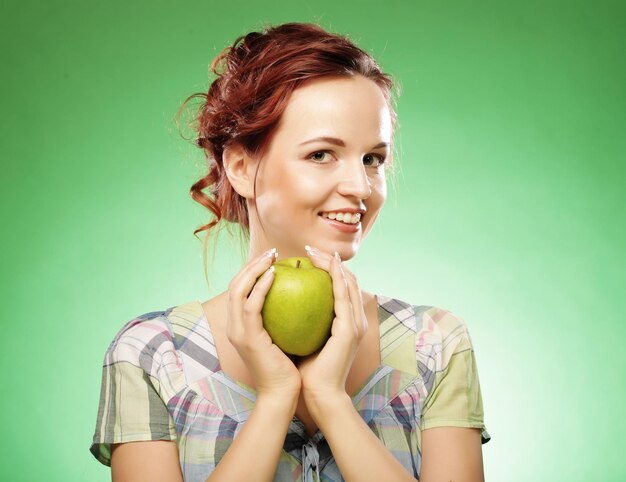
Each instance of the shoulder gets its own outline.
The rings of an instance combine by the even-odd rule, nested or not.
[[[413,304],[408,301],[384,295],[377,295],[379,311],[383,313],[383,318],[392,316],[409,328],[415,331],[423,344],[457,344],[461,342],[470,342],[469,333],[465,319],[450,310],[438,306]]]
[[[397,337],[397,328],[403,326],[405,331],[414,333],[415,349],[418,369],[422,374],[444,370],[449,364],[453,356],[460,353],[473,350],[472,342],[465,319],[454,312],[441,306],[415,304],[393,297],[378,295],[379,311],[382,324],[381,333],[386,326],[386,332],[395,329]]]
[[[425,384],[426,392],[431,393],[436,385],[442,380],[442,376],[452,370],[459,377],[464,377],[466,381],[470,379],[475,368],[474,359],[474,352],[466,321],[459,315],[447,309],[437,306],[420,305],[415,307],[417,328],[416,337],[416,355],[419,371]],[[449,383],[453,383],[454,376],[448,375]]]
[[[184,376],[194,380],[215,370],[218,364],[211,333],[205,318],[202,306],[198,301],[191,301],[162,310],[147,312],[137,316],[126,322],[115,335],[105,354],[103,364],[104,368],[122,364],[130,364],[141,369],[150,376],[159,379]]]
[[[130,362],[145,369],[152,365],[167,352],[176,352],[193,333],[201,312],[201,307],[198,303],[190,302],[157,311],[146,312],[134,317],[122,326],[115,335],[106,352],[104,365],[125,361]]]
[[[168,313],[171,309],[147,312],[139,315],[124,323],[115,335],[106,352],[104,364],[108,365],[124,361],[131,362],[138,366],[146,363],[146,357],[152,358],[162,349],[163,345],[172,342],[171,326],[167,318]]]
[[[463,317],[447,309],[438,306],[424,305],[414,306],[416,319],[418,338],[418,345],[439,345],[441,350],[449,351],[451,355],[460,351],[472,348],[471,339],[466,321]]]

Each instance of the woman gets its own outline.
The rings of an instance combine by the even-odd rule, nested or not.
[[[490,440],[483,421],[482,399],[471,340],[463,319],[439,307],[413,305],[393,298],[364,292],[343,261],[354,257],[386,200],[386,175],[390,165],[396,119],[390,95],[391,81],[370,56],[344,37],[329,33],[314,24],[288,23],[240,37],[211,64],[216,75],[198,115],[198,144],[209,158],[209,173],[191,188],[192,197],[210,209],[218,219],[201,229],[210,229],[221,220],[239,224],[249,240],[249,260],[231,281],[226,291],[202,303],[194,301],[159,312],[147,313],[128,322],[116,336],[105,355],[100,408],[91,452],[103,463],[112,467],[113,481],[209,481],[332,480],[364,481],[441,480],[483,481],[481,444]],[[272,262],[295,256],[308,256],[315,266],[330,272],[336,308],[331,337],[319,352],[304,358],[286,356],[271,340],[264,328],[260,310],[273,279]],[[213,200],[201,191],[210,186]]]

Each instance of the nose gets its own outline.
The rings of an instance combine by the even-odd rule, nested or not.
[[[339,184],[338,189],[341,194],[354,196],[364,200],[372,194],[371,182],[366,171],[366,169],[361,160],[357,163],[345,163],[346,167],[342,175],[342,180]]]

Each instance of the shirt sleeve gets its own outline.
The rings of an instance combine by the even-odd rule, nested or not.
[[[436,427],[451,426],[477,428],[481,429],[481,441],[483,445],[491,439],[484,422],[484,409],[475,354],[467,326],[464,320],[448,311],[439,309],[424,322],[438,335],[430,338],[437,341],[431,345],[430,359],[434,359],[434,380],[422,407],[421,430]]]
[[[163,334],[154,336],[155,329],[150,330],[149,324],[137,319],[128,323],[115,338],[106,352],[102,369],[101,387],[96,427],[90,451],[98,461],[107,466],[111,464],[111,444],[136,441],[165,440],[175,440],[177,437],[173,420],[168,411],[165,403],[159,395],[159,383],[157,377],[159,362],[158,340],[163,340]],[[153,332],[146,341],[145,333]]]

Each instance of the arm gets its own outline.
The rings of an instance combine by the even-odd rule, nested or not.
[[[346,269],[347,276],[339,275],[336,262],[331,264],[337,317],[334,322],[332,336],[315,360],[307,360],[299,366],[303,379],[303,393],[308,410],[328,442],[336,462],[346,481],[415,480],[377,437],[355,409],[344,387],[346,368],[352,361],[354,341],[359,342],[366,317],[362,310],[362,303],[355,277]],[[422,430],[422,467],[419,475],[422,482],[456,481],[478,482],[483,480],[480,430],[468,428],[439,426]],[[457,417],[456,421],[469,418],[482,419],[482,405],[477,395],[468,399],[463,396],[464,390],[457,390],[462,384],[455,383],[455,377],[475,373],[464,369],[464,365],[456,363],[456,369],[446,371],[448,378],[430,398],[431,405],[427,420],[429,424],[443,425],[442,418],[450,419],[450,408]],[[317,267],[325,267],[321,256],[314,256]],[[463,361],[471,355],[470,351],[456,360]],[[349,318],[355,322],[350,331]],[[348,293],[351,305],[346,309]],[[477,391],[479,385],[471,384]],[[446,409],[442,412],[438,410],[440,406]],[[332,375],[340,374],[339,380]],[[469,405],[473,410],[465,410]]]
[[[436,427],[422,431],[422,462],[420,474],[420,482],[452,481],[457,482],[484,482],[481,436],[481,430],[477,428],[447,427]]]
[[[248,367],[255,381],[257,394],[256,401],[250,415],[217,464],[210,473],[207,481],[236,481],[241,480],[270,481],[274,478],[289,425],[295,412],[300,390],[300,378],[298,370],[288,357],[274,344],[262,325],[261,308],[272,279],[271,273],[255,283],[272,259],[266,255],[249,262],[229,285],[229,296],[227,334],[229,341],[233,344]],[[147,441],[141,442],[125,443],[115,448],[115,455],[111,460],[113,482],[183,482],[177,443],[170,441]],[[140,372],[132,372],[140,375],[134,377],[140,395],[144,393],[145,381]],[[142,416],[149,405],[139,405],[138,413]],[[134,401],[130,396],[129,406],[137,405]],[[163,417],[169,417],[164,407]],[[254,463],[241,463],[254,459]]]
[[[216,467],[207,479],[207,482],[240,480],[273,481],[289,424],[295,412],[297,399],[282,398],[266,396],[258,398],[250,416]],[[113,482],[182,482],[183,478],[180,467],[177,444],[172,441],[148,441],[116,444],[112,447],[111,469]],[[255,463],[241,463],[242,460],[250,460],[253,454]]]
[[[111,445],[111,473],[113,482],[146,482],[150,481],[159,482],[183,482],[178,455],[178,449],[175,441],[144,441],[140,442],[130,442]]]
[[[239,434],[234,438],[233,442],[210,476],[206,481],[237,481],[242,480],[273,481],[288,428],[296,409],[297,398],[292,400],[268,397],[258,398],[250,417],[244,424]],[[255,463],[242,463],[242,461],[253,459]]]
[[[375,435],[354,407],[345,389],[345,381],[359,344],[367,329],[367,319],[363,310],[363,302],[355,277],[346,269],[342,269],[338,253],[333,257],[327,257],[316,250],[307,250],[316,266],[328,270],[332,278],[336,317],[331,328],[331,336],[320,352],[302,360],[298,366],[302,377],[302,394],[309,412],[326,439],[343,478],[347,481],[365,482],[374,481],[415,481],[412,476]]]
[[[352,404],[350,397],[346,393],[345,396],[314,401],[308,399],[307,406],[316,423],[326,438],[335,460],[344,479],[349,482],[355,481],[362,482],[389,480],[394,482],[411,481],[416,481],[382,443],[363,420]]]
[[[435,374],[433,386],[423,404],[421,422],[422,452],[421,478],[426,482],[444,480],[483,482],[484,478],[481,435],[485,435],[485,443],[490,437],[484,426],[484,413],[476,360],[468,330],[464,320],[450,312],[438,310],[432,312],[433,319],[437,321],[431,325],[431,337],[440,342],[441,352],[438,358],[440,365],[434,367]]]
[[[314,419],[327,440],[340,471],[345,480],[362,482],[386,480],[403,481],[416,481],[397,460],[374,434],[354,408],[348,395],[344,397],[314,402],[309,401],[308,406]],[[484,482],[480,428],[438,427],[422,431],[422,462],[419,481],[424,482]]]

